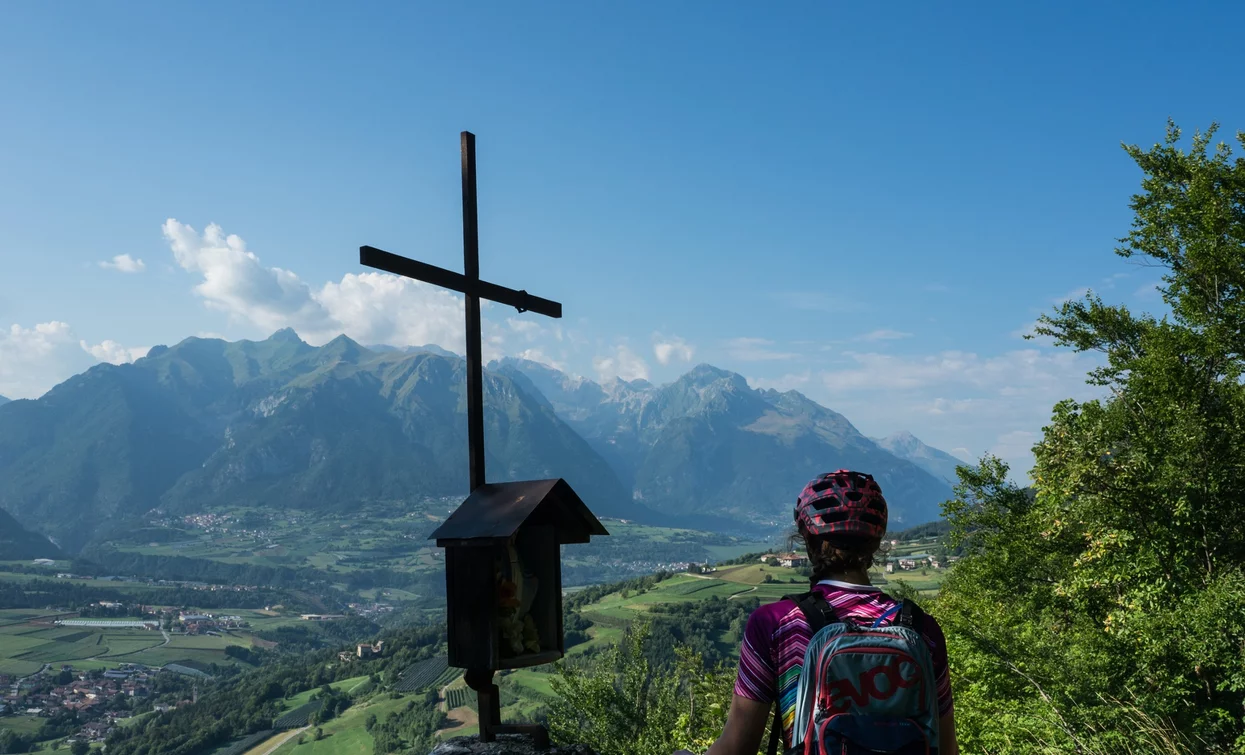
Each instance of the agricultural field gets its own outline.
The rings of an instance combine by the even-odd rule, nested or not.
[[[399,679],[393,686],[396,691],[407,693],[417,692],[432,687],[440,687],[461,672],[457,669],[451,669],[448,665],[448,658],[444,656],[439,656],[415,664],[403,672]]]
[[[228,645],[251,646],[253,638],[248,632],[236,632],[219,636],[171,634],[166,637],[161,631],[124,627],[120,621],[114,627],[104,623],[91,626],[56,626],[53,621],[68,614],[20,610],[0,612],[0,673],[23,675],[36,673],[45,664],[71,664],[76,668],[86,670],[112,668],[121,663],[135,663],[157,667],[172,663],[187,665],[237,663],[223,652]],[[263,617],[275,622],[279,618]]]

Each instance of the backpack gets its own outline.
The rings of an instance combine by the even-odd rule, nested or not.
[[[939,723],[936,684],[931,654],[918,629],[924,612],[911,600],[904,600],[867,627],[848,617],[838,618],[824,596],[816,591],[797,596],[788,596],[803,612],[812,632],[799,677],[791,748],[786,755],[850,755],[869,753],[892,753],[898,755],[938,755]],[[782,732],[781,714],[776,703],[769,753],[775,755]],[[898,619],[892,626],[880,625],[898,611]]]

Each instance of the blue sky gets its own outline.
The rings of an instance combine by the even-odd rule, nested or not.
[[[433,342],[461,351],[456,299],[361,273],[356,248],[367,243],[455,269],[461,266],[458,131],[470,128],[479,138],[482,271],[487,278],[564,302],[566,318],[558,324],[489,308],[489,354],[525,354],[580,374],[669,380],[702,360],[738,371],[756,385],[798,389],[844,414],[871,436],[907,428],[929,443],[971,457],[993,450],[1021,469],[1054,400],[1094,395],[1081,380],[1089,360],[1020,339],[1018,333],[1058,300],[1088,287],[1137,308],[1159,308],[1155,270],[1138,269],[1110,252],[1130,223],[1127,202],[1140,177],[1119,143],[1153,144],[1170,116],[1189,131],[1219,120],[1226,135],[1245,127],[1245,104],[1235,92],[1245,70],[1237,39],[1245,14],[1240,3],[857,4],[837,3],[361,3],[64,4],[0,3],[0,229],[0,394],[31,398],[98,359],[122,361],[194,334],[257,339],[286,324],[314,343],[342,330],[362,341]]]

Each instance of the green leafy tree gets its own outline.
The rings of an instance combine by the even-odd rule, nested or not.
[[[79,739],[74,741],[70,747],[71,755],[86,755],[90,750],[89,744],[83,740]]]
[[[1034,333],[1081,352],[1099,353],[1102,364],[1088,378],[1108,395],[1102,400],[1058,403],[1037,447],[1032,491],[1009,484],[1006,465],[987,457],[977,469],[961,468],[956,498],[945,507],[953,528],[950,545],[966,553],[943,586],[935,610],[948,636],[964,751],[1001,752],[1245,752],[1245,577],[1241,565],[1245,548],[1245,386],[1245,162],[1223,144],[1210,148],[1214,130],[1194,135],[1188,152],[1180,149],[1181,131],[1171,124],[1164,142],[1148,150],[1125,147],[1143,172],[1142,191],[1132,199],[1133,229],[1116,252],[1163,270],[1161,292],[1171,314],[1161,318],[1106,304],[1092,293],[1041,318]]]
[[[676,649],[677,659],[673,666],[654,668],[646,657],[646,645],[652,636],[648,623],[634,623],[618,645],[583,663],[562,662],[551,684],[556,695],[549,708],[548,721],[552,737],[559,742],[585,744],[603,755],[667,755],[681,748],[703,752],[721,732],[729,705],[734,679],[734,669],[725,664],[706,668],[702,656],[685,648]]]

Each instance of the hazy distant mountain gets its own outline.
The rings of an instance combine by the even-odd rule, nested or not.
[[[58,558],[63,555],[56,546],[43,536],[26,530],[7,512],[0,510],[0,553],[2,557],[9,560],[43,558]]]
[[[951,485],[957,484],[956,466],[967,466],[967,462],[957,458],[946,452],[927,445],[906,431],[901,431],[883,439],[875,439],[876,443],[897,456],[908,460]]]
[[[11,400],[7,398],[2,395],[0,395],[0,405],[11,402],[9,401]]]
[[[750,389],[742,376],[704,364],[667,386],[615,380],[602,385],[529,361],[509,359],[492,364],[490,368],[544,394],[549,406],[589,441],[632,489],[637,500],[658,511],[692,518],[719,515],[743,520],[786,523],[795,494],[813,475],[845,466],[873,473],[887,492],[896,524],[916,524],[939,518],[941,502],[952,494],[948,484],[907,459],[900,458],[862,435],[847,419],[794,391],[783,393]]]
[[[366,347],[368,350],[376,352],[396,352],[408,354],[419,353],[429,353],[448,358],[462,358],[462,356],[441,347],[435,344],[427,344],[422,346],[412,346],[398,347],[386,345],[371,345]]]
[[[289,329],[260,342],[190,338],[172,347],[158,346],[132,365],[99,365],[58,385],[38,400],[8,403],[0,415],[0,505],[28,527],[54,536],[71,551],[154,508],[181,513],[216,504],[242,504],[292,508],[351,508],[361,501],[465,494],[467,462],[464,361],[428,353],[375,352],[342,336],[318,349],[304,343]],[[608,463],[542,401],[504,376],[488,374],[485,379],[487,463],[490,480],[565,477],[596,513],[604,515],[643,516]]]

